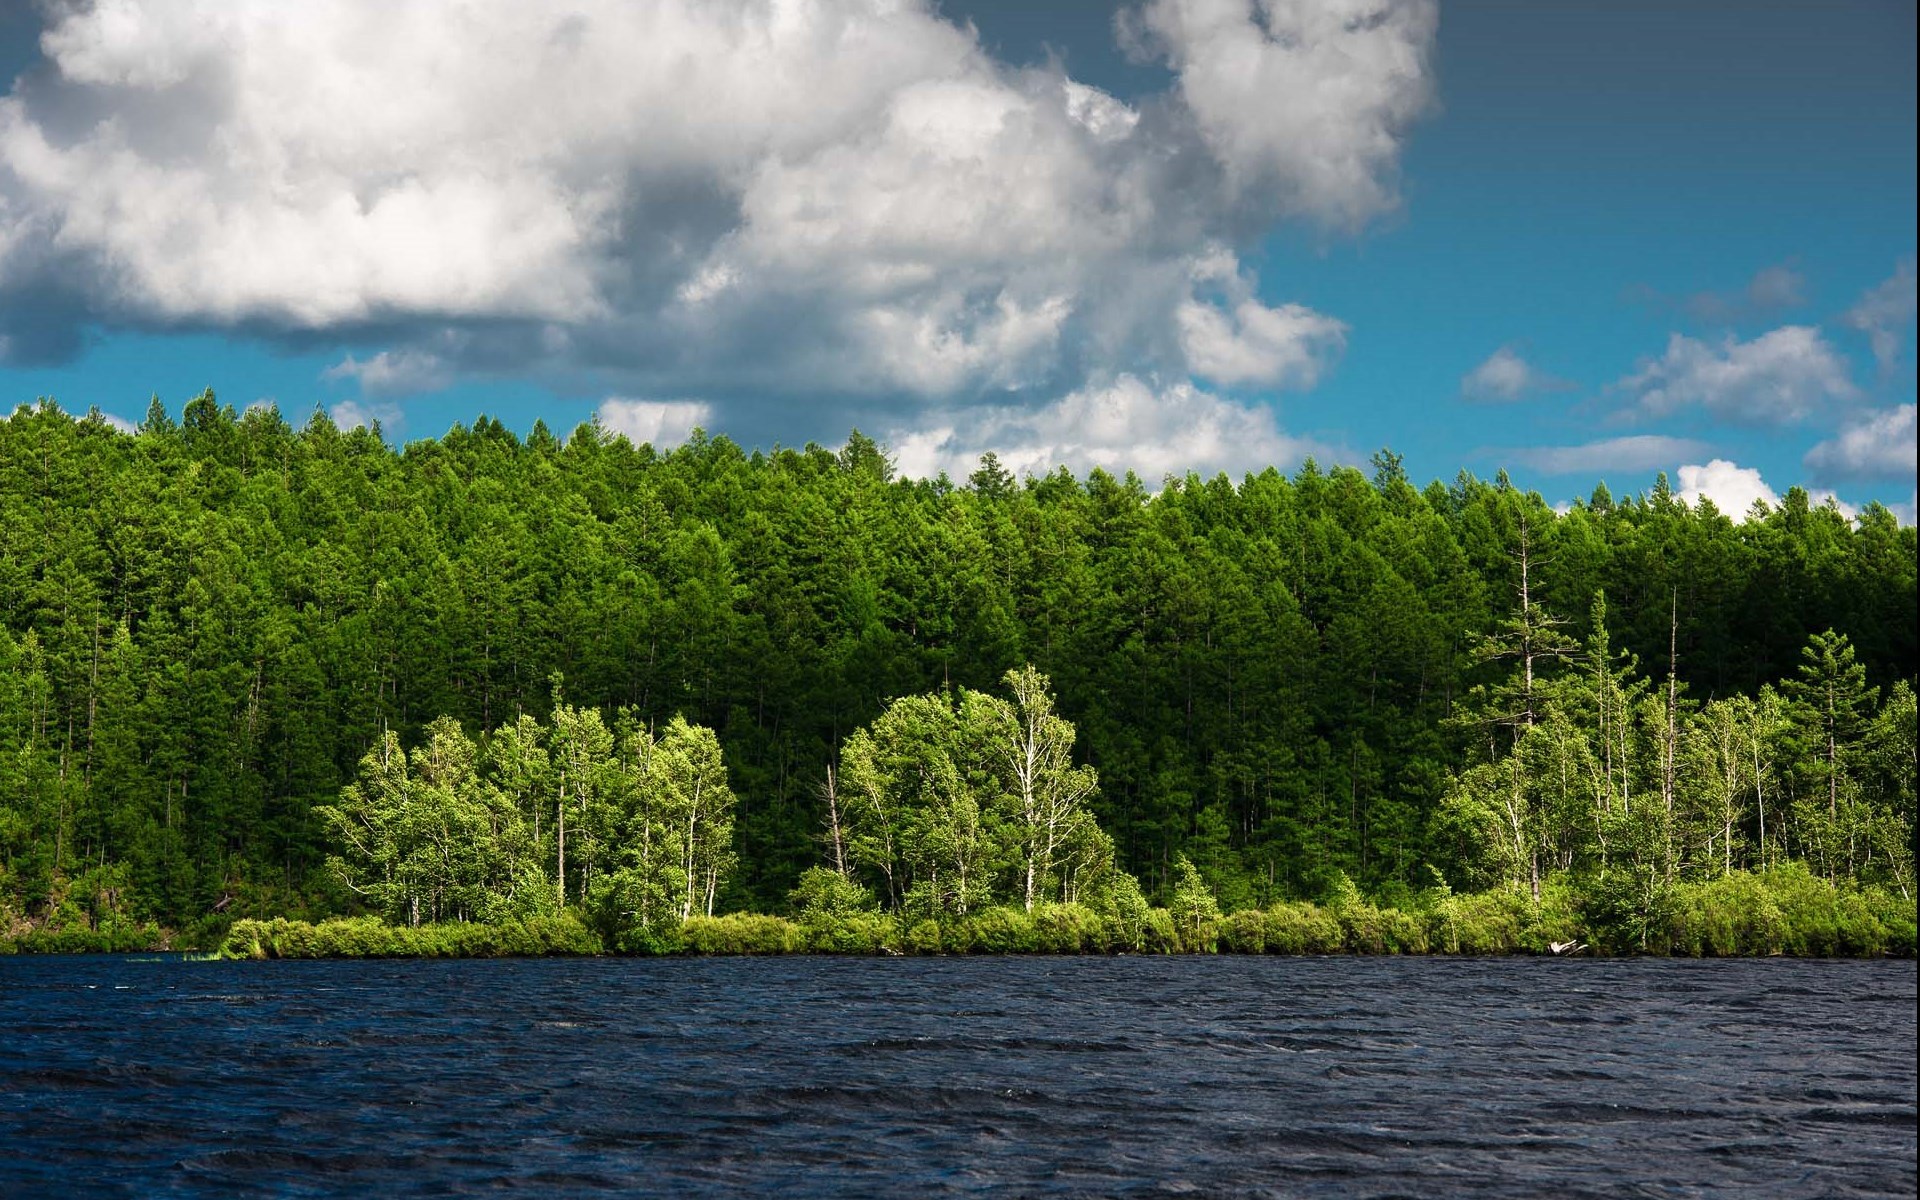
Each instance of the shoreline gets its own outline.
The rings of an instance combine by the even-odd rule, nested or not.
[[[877,912],[805,913],[795,918],[752,913],[699,916],[655,929],[597,930],[576,912],[491,923],[464,922],[395,927],[371,916],[300,920],[281,917],[237,920],[217,938],[190,944],[157,927],[39,932],[0,941],[0,955],[186,953],[227,960],[584,957],[672,957],[829,955],[844,957],[1196,955],[1492,957],[1915,958],[1915,906],[1888,894],[1821,889],[1789,898],[1775,891],[1759,906],[1716,905],[1708,888],[1691,903],[1643,930],[1626,931],[1585,924],[1559,894],[1538,906],[1511,892],[1445,897],[1420,910],[1381,908],[1368,904],[1284,903],[1181,924],[1164,908],[1129,914],[1101,914],[1076,904],[989,908],[961,918],[913,920]]]

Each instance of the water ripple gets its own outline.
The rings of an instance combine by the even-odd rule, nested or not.
[[[266,1190],[290,1196],[448,1193],[1117,1196],[1913,1196],[1915,1188],[1915,970],[1912,962],[1295,959],[855,959],[285,963],[19,958],[0,962],[0,1195],[197,1195]]]

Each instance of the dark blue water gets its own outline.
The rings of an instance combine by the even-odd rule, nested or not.
[[[355,963],[244,963],[0,957],[0,1195],[83,1195],[576,1193],[741,1194],[1744,1196],[1913,1195],[1916,1187],[1915,970],[1913,962],[1264,959],[627,960]]]

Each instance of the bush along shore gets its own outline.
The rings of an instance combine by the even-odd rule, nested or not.
[[[916,921],[877,911],[810,911],[791,918],[749,913],[696,916],[643,938],[606,936],[574,915],[490,924],[456,923],[396,927],[369,916],[322,921],[240,920],[232,926],[219,950],[227,958],[485,957],[617,954],[748,955],[1124,954],[1421,955],[1651,954],[1714,957],[1766,955],[1914,957],[1916,906],[1880,889],[1840,889],[1796,866],[1677,887],[1655,921],[1627,926],[1604,924],[1568,889],[1551,888],[1538,905],[1517,892],[1422,896],[1418,909],[1379,908],[1351,892],[1325,903],[1289,902],[1222,915],[1200,886],[1182,890],[1173,907],[1103,914],[1081,904],[1038,904],[1032,911],[999,905],[966,916]]]

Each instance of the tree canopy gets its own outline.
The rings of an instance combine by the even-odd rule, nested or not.
[[[15,916],[108,903],[166,923],[365,908],[408,920],[601,904],[649,914],[785,908],[804,871],[825,865],[879,904],[953,909],[985,895],[1019,904],[1069,895],[1102,855],[1163,901],[1203,878],[1228,910],[1356,885],[1378,897],[1435,885],[1531,888],[1540,873],[1587,871],[1644,910],[1663,882],[1796,857],[1823,874],[1911,885],[1916,534],[1877,505],[1853,520],[1797,491],[1743,522],[1657,486],[1643,496],[1605,489],[1562,513],[1502,478],[1414,486],[1391,454],[1369,475],[1347,467],[1154,481],[1062,470],[1018,481],[990,458],[965,482],[900,478],[874,441],[754,452],[704,434],[665,454],[585,424],[563,441],[542,429],[524,440],[489,418],[399,448],[316,413],[296,430],[269,407],[238,413],[205,394],[175,423],[158,403],[135,435],[41,402],[0,421],[0,908]]]

